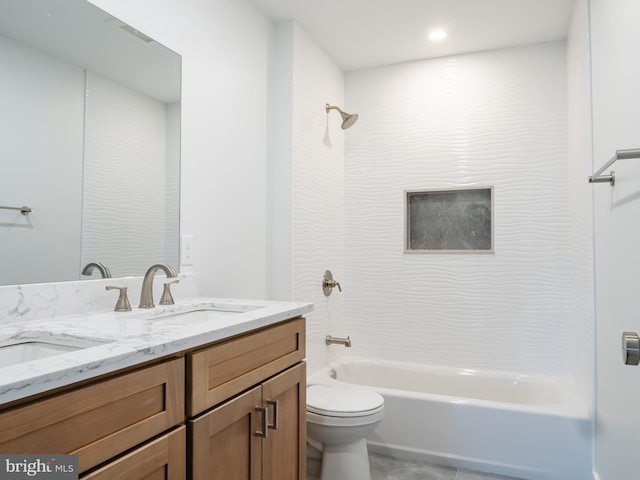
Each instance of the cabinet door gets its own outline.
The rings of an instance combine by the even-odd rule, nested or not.
[[[81,478],[84,480],[186,480],[186,465],[185,461],[186,451],[186,428],[183,426],[145,445],[93,472]]]
[[[261,480],[261,474],[262,438],[256,435],[257,431],[262,429],[263,416],[256,412],[256,408],[262,405],[261,388],[258,386],[216,408],[196,419],[190,421],[191,428],[192,468],[192,480]]]
[[[270,425],[277,424],[277,428],[269,428],[268,435],[263,441],[263,480],[302,480],[306,478],[306,364],[302,362],[297,365],[274,377],[263,384],[263,401],[270,411],[268,416]]]

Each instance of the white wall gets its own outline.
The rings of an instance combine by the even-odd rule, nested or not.
[[[91,0],[95,4],[182,55],[182,84],[181,233],[194,235],[193,267],[181,270],[199,272],[202,295],[262,298],[266,297],[266,236],[267,100],[269,51],[273,33],[273,24],[249,2],[233,0],[182,0],[178,2],[158,2],[151,0]]]
[[[293,65],[294,57],[293,52],[294,34],[293,23],[287,22],[277,25],[273,41],[269,77],[268,165],[267,170],[267,221],[269,225],[267,239],[267,268],[273,281],[267,281],[267,297],[274,299],[289,300],[293,298],[293,257],[292,253],[293,177],[293,92],[294,74]]]
[[[568,132],[568,186],[570,218],[571,268],[571,302],[570,306],[573,376],[590,413],[594,413],[595,364],[594,287],[593,243],[593,187],[585,180],[592,172],[591,72],[590,55],[589,13],[587,0],[576,0],[567,42],[569,127]]]
[[[0,205],[15,207],[26,205],[33,208],[33,214],[24,217],[19,211],[0,210],[0,265],[0,285],[68,280],[77,279],[80,272],[80,238],[82,182],[82,150],[84,73],[81,69],[56,59],[6,37],[0,36],[0,63],[2,67],[0,78],[0,104],[4,113],[0,120],[3,141],[2,148],[2,172],[0,176]]]
[[[274,241],[274,247],[289,245],[289,250],[280,250],[279,263],[290,266],[290,270],[281,272],[276,280],[291,289],[288,298],[314,303],[315,311],[307,315],[307,355],[310,372],[326,364],[330,350],[323,341],[327,334],[338,336],[343,334],[339,327],[343,324],[344,295],[335,290],[329,298],[323,295],[322,280],[325,270],[331,270],[337,280],[342,280],[344,273],[344,142],[346,133],[340,129],[341,117],[334,112],[328,116],[325,110],[325,103],[344,105],[344,74],[296,23],[279,23],[277,36],[280,53],[288,52],[289,61],[280,61],[288,75],[288,79],[280,77],[275,94],[283,105],[287,105],[290,123],[291,131],[275,132],[280,146],[273,161],[278,167],[275,190],[281,198],[280,209],[286,206],[286,198],[290,199],[290,217],[282,218],[283,223],[275,226],[280,230],[280,243]],[[280,296],[286,296],[287,292],[280,292]],[[288,140],[291,146],[284,146]]]
[[[612,167],[616,176],[615,188],[605,184],[592,185],[594,197],[597,377],[596,470],[601,480],[633,479],[638,477],[638,446],[640,382],[640,370],[636,367],[623,365],[620,353],[620,339],[623,331],[640,331],[640,313],[637,300],[640,281],[640,258],[638,254],[640,206],[640,159],[618,161]],[[637,60],[640,43],[640,32],[637,27],[637,20],[640,16],[640,3],[635,0],[591,0],[592,69],[593,87],[593,156],[595,169],[601,168],[613,155],[617,149],[640,148],[640,93],[638,87],[640,64]]]
[[[353,352],[376,357],[462,367],[567,374],[571,371],[570,272],[570,233],[568,225],[566,71],[565,44],[561,42],[416,62],[350,73],[346,77],[347,108],[361,115],[347,142],[345,163],[346,241],[346,327],[354,342]],[[403,190],[494,185],[495,254],[403,254]]]
[[[180,118],[180,102],[174,102],[166,106],[167,129],[166,140],[166,171],[165,178],[166,182],[165,189],[166,193],[165,198],[165,251],[163,257],[168,264],[178,266],[180,262],[180,255],[178,246],[180,245],[180,139],[181,135]]]

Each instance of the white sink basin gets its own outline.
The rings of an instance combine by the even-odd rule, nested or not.
[[[158,320],[178,316],[191,315],[218,314],[222,315],[246,313],[263,307],[262,306],[228,303],[220,303],[207,302],[190,305],[160,306],[157,310],[139,311],[132,315],[133,318],[144,318],[150,320]]]
[[[6,345],[0,345],[0,368],[23,363],[69,352],[91,347],[100,344],[92,341],[85,344],[77,344],[73,345],[69,344],[58,343],[34,339]]]
[[[192,311],[213,311],[229,313],[243,313],[255,310],[263,307],[259,306],[227,303],[202,303],[194,306]]]

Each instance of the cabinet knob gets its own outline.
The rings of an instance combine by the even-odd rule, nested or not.
[[[640,362],[640,338],[638,334],[634,332],[623,332],[622,337],[622,351],[623,361],[625,365],[638,365]]]

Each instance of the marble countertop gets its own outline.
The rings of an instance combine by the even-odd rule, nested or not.
[[[0,368],[0,405],[50,390],[199,346],[276,323],[312,311],[313,305],[306,303],[194,297],[166,307],[158,306],[152,309],[134,309],[130,312],[101,311],[39,320],[18,321],[2,324],[0,331],[0,347],[27,341],[53,343],[84,347],[80,349]],[[211,311],[215,308],[240,311]]]

